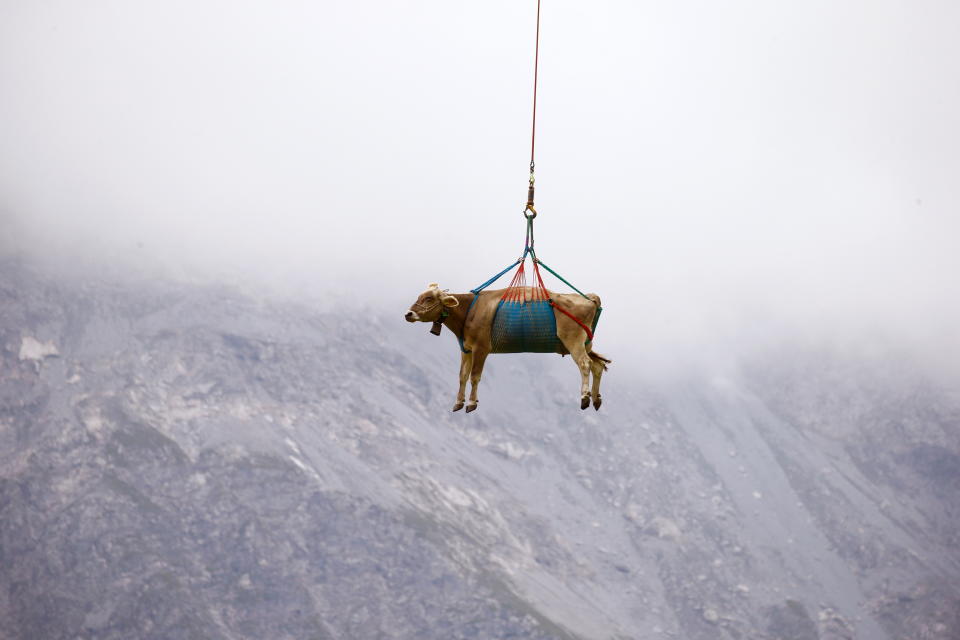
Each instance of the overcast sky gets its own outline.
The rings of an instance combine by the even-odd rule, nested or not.
[[[0,243],[6,251],[53,253],[73,259],[164,267],[180,275],[253,279],[279,287],[345,292],[376,308],[408,304],[430,280],[460,292],[475,286],[516,258],[522,248],[529,140],[535,0],[368,2],[123,0],[53,1],[0,0]],[[955,327],[960,323],[960,4],[952,0],[595,1],[543,0],[537,152],[537,238],[540,257],[578,286],[603,296],[608,345],[704,345],[723,336],[750,340],[772,327],[800,327],[841,336],[875,332],[909,343],[948,345],[949,354],[960,355]]]

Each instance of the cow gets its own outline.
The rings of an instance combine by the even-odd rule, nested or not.
[[[434,323],[433,333],[439,334],[441,322],[457,337],[462,352],[458,394],[452,411],[458,411],[466,406],[466,412],[473,412],[478,406],[478,387],[486,358],[491,352],[492,345],[491,332],[498,304],[507,289],[482,291],[478,294],[470,293],[452,294],[440,289],[438,284],[432,282],[405,314],[405,318],[409,323],[420,322]],[[566,314],[554,308],[558,344],[556,352],[562,355],[570,354],[581,374],[581,409],[586,409],[592,401],[595,411],[601,407],[600,381],[611,360],[593,351],[591,345],[585,344],[586,333],[581,325]],[[600,306],[600,298],[592,293],[585,297],[575,294],[557,294],[546,292],[556,305],[567,311],[586,326],[591,326]],[[464,399],[468,377],[472,384],[469,402]],[[530,288],[525,289],[526,300],[536,293]],[[592,373],[592,388],[589,382]]]

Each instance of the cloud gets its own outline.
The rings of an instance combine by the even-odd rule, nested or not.
[[[520,254],[529,142],[533,4],[502,1],[473,6],[450,3],[130,3],[114,0],[83,7],[66,2],[0,8],[0,197],[7,250],[52,253],[74,260],[154,265],[179,273],[319,291],[370,291],[375,304],[400,305],[431,280],[461,291],[477,285]],[[950,32],[960,8],[927,0],[909,6],[863,1],[851,3],[669,3],[548,3],[543,10],[537,152],[540,257],[579,286],[602,294],[607,308],[603,328],[613,345],[642,354],[696,352],[786,331],[858,336],[868,331],[913,344],[951,344],[960,311],[956,286],[960,155],[959,45]]]

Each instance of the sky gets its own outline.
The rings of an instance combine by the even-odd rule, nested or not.
[[[532,96],[535,0],[369,2],[114,0],[28,2],[0,0],[0,251],[54,257],[68,264],[106,264],[193,279],[218,279],[344,300],[398,315],[430,281],[459,292],[476,286],[517,258],[522,251]],[[960,4],[944,0],[868,0],[600,1],[542,0],[537,132],[537,247],[540,258],[580,288],[601,294],[609,349],[665,359],[769,340],[870,336],[960,362],[960,250]]]

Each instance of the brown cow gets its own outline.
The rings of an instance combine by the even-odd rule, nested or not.
[[[468,376],[472,384],[469,401],[465,411],[470,412],[478,408],[477,390],[486,358],[491,352],[491,331],[498,303],[506,289],[482,291],[472,305],[474,293],[450,294],[440,290],[438,284],[430,284],[405,315],[407,322],[442,322],[458,339],[461,344],[462,357],[460,370],[459,389],[453,411],[457,411],[464,407],[466,385]],[[557,336],[560,342],[556,352],[562,355],[570,354],[581,373],[581,409],[586,409],[592,400],[594,408],[598,410],[601,405],[600,380],[610,360],[592,351],[589,345],[584,344],[586,335],[584,329],[567,315],[554,309]],[[576,294],[550,294],[551,298],[587,326],[591,326],[600,304],[599,296],[590,294],[588,299]],[[592,373],[592,389],[589,381]]]

